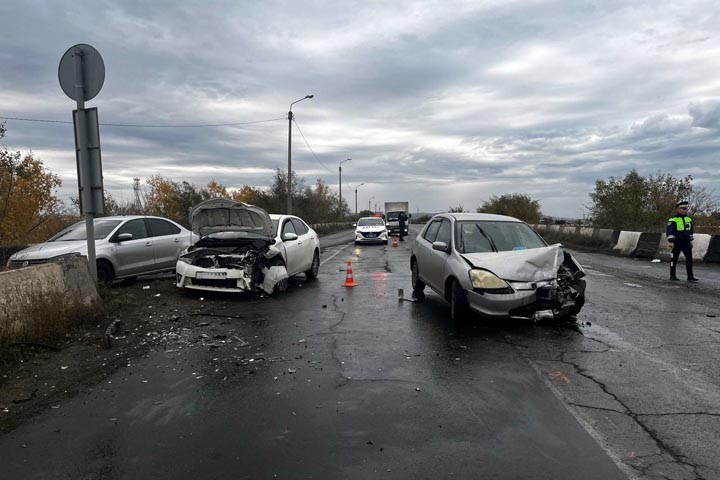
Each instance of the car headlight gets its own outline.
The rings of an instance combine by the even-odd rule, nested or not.
[[[469,271],[470,279],[474,289],[505,289],[511,286],[505,281],[501,279],[494,274],[486,270],[474,269]]]
[[[190,256],[184,255],[186,256],[180,256],[178,257],[178,261],[188,264],[192,265],[192,259]]]

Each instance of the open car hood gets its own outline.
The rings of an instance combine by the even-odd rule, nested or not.
[[[232,231],[249,232],[264,235],[272,238],[274,234],[273,224],[269,215],[266,211],[259,207],[228,199],[220,198],[213,198],[200,203],[191,210],[189,217],[191,227],[193,232],[202,236],[215,232]]]
[[[547,247],[513,251],[478,253],[461,254],[472,266],[488,270],[504,280],[524,282],[532,282],[546,280],[551,280],[557,277],[558,270],[564,259],[564,253],[559,243]]]

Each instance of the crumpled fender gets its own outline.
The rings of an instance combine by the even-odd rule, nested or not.
[[[274,245],[271,245],[268,249],[268,250],[264,255],[266,259],[268,259],[276,257],[276,256],[281,254],[282,252],[279,248]]]
[[[509,281],[532,282],[555,279],[559,268],[564,260],[564,254],[561,243],[546,247],[512,251],[462,254],[462,257],[475,267],[488,270],[501,278]]]
[[[283,266],[278,265],[264,268],[263,271],[264,279],[260,287],[264,291],[268,294],[272,294],[274,290],[276,284],[281,281],[288,278],[288,274],[287,269]]]

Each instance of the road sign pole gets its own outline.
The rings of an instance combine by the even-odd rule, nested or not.
[[[92,190],[92,184],[90,172],[87,127],[87,121],[84,103],[84,81],[83,56],[81,52],[76,51],[73,57],[75,69],[76,102],[78,113],[76,120],[77,152],[79,167],[81,191],[81,204],[85,213],[85,217],[87,244],[87,258],[91,277],[97,284],[97,271],[94,226],[94,215],[91,211],[93,203]]]

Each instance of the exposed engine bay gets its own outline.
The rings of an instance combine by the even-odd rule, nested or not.
[[[178,286],[194,289],[228,291],[262,291],[271,295],[275,290],[284,290],[287,282],[288,275],[280,250],[274,247],[274,239],[256,234],[241,232],[216,232],[204,237],[182,254],[178,262],[177,277]]]

